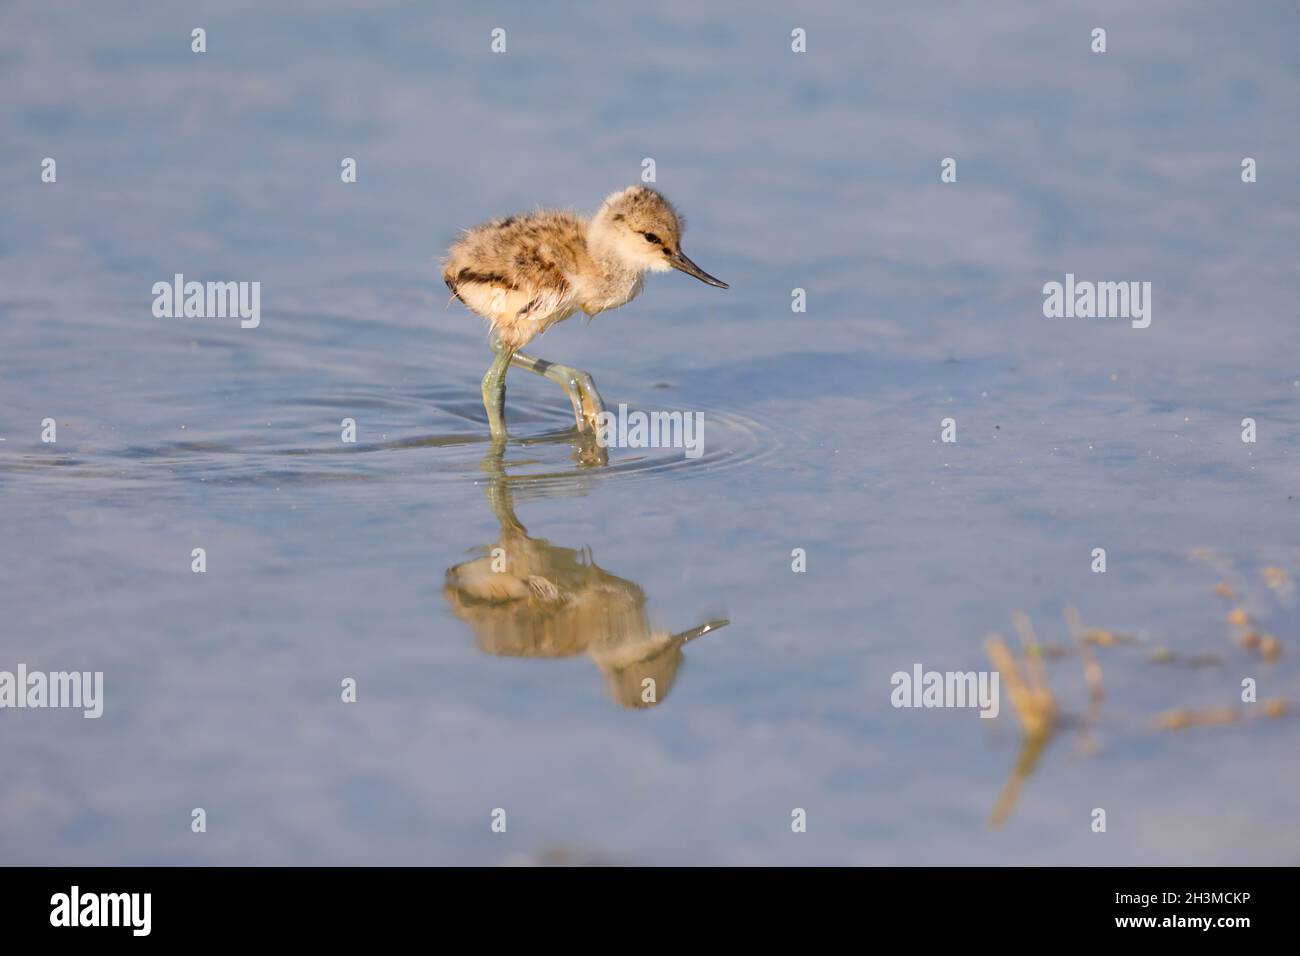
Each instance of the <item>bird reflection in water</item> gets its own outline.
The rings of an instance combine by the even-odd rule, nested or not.
[[[490,655],[533,658],[560,658],[586,654],[603,675],[610,697],[624,708],[645,709],[662,702],[670,692],[684,660],[683,645],[728,623],[722,618],[676,634],[651,628],[644,591],[636,583],[609,573],[595,563],[589,548],[565,548],[531,536],[514,512],[511,478],[505,473],[501,446],[496,446],[484,465],[490,476],[486,495],[500,525],[499,541],[482,549],[483,555],[447,569],[443,593],[454,613],[472,627],[479,648]]]

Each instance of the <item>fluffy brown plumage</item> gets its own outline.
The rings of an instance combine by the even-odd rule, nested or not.
[[[473,311],[488,319],[507,347],[520,348],[551,325],[568,317],[578,308],[573,277],[596,270],[586,244],[587,223],[583,218],[566,211],[539,211],[532,214],[494,220],[471,230],[450,247],[442,275],[452,294]]]

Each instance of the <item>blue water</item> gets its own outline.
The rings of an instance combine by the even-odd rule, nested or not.
[[[0,668],[104,671],[104,717],[67,710],[0,710],[0,863],[503,863],[590,859],[632,863],[1247,864],[1300,863],[1299,615],[1289,583],[1300,574],[1300,340],[1295,317],[1300,89],[1293,4],[859,4],[817,4],[201,3],[7,3],[0,19]],[[510,447],[494,461],[477,387],[489,359],[482,322],[448,299],[436,260],[462,227],[541,204],[592,211],[606,193],[639,180],[644,158],[690,223],[684,249],[729,291],[671,273],[622,310],[558,326],[532,345],[537,354],[591,371],[610,405],[704,413],[705,454],[693,462],[674,449],[611,449],[608,467],[586,466],[560,389],[517,370],[509,376]],[[1047,662],[1063,721],[1002,827],[989,819],[1021,744],[1005,689],[1001,717],[890,707],[894,671],[989,669],[983,640],[1025,610],[1048,642],[1065,644],[1064,607],[1136,641],[1100,651],[1106,695],[1091,730],[1079,656]],[[535,559],[612,575],[586,624],[560,621],[522,657],[490,652],[475,627],[496,612],[456,611],[447,571],[483,558],[502,537],[503,493]],[[1044,318],[1042,286],[1065,277],[1152,282],[1152,322]],[[178,273],[195,280],[261,281],[261,322],[153,317],[151,286]],[[610,687],[608,658],[724,617],[731,623],[686,645],[657,706],[627,708]],[[1154,726],[1163,711],[1238,706],[1243,677],[1293,713],[1171,733]],[[1284,648],[1274,663],[1234,644],[1225,614],[1239,604]],[[1157,648],[1217,657],[1204,667],[1151,663]],[[1095,26],[1108,29],[1105,55],[1088,51]],[[342,158],[357,159],[357,183],[340,182]],[[940,183],[942,158],[957,159],[957,182]],[[1242,418],[1257,420],[1258,442],[1241,442]],[[790,52],[793,28],[807,30],[807,53]],[[57,160],[57,182],[41,183],[42,158]],[[191,53],[190,30],[202,26],[208,52]],[[1258,182],[1240,181],[1245,156],[1257,159]],[[357,443],[340,442],[342,419],[357,421]],[[1106,574],[1089,570],[1095,547],[1107,549]],[[57,420],[57,442],[41,442],[42,419]]]

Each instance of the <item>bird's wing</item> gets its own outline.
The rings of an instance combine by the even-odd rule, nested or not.
[[[543,319],[571,307],[574,294],[570,273],[576,266],[576,256],[586,251],[580,225],[561,216],[516,218],[494,221],[470,231],[451,247],[443,272],[444,280],[453,294],[474,311],[496,322]]]

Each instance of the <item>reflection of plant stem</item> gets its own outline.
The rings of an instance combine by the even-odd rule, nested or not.
[[[1068,633],[1078,648],[1083,662],[1083,674],[1089,701],[1088,712],[1080,727],[1079,750],[1087,756],[1097,752],[1097,743],[1091,732],[1092,726],[1098,722],[1101,703],[1104,695],[1103,674],[1099,659],[1089,640],[1090,633],[1084,625],[1081,614],[1073,605],[1068,605],[1063,613]]]
[[[1003,824],[1013,809],[1023,783],[1032,773],[1051,736],[1050,731],[1032,736],[1026,735],[1013,770],[998,800],[991,817],[991,826],[997,828]]]

